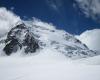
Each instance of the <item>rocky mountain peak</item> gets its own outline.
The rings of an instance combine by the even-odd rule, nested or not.
[[[30,53],[28,52],[32,53],[36,51],[37,48],[38,50],[39,46],[35,39],[31,33],[31,31],[30,33],[27,27],[26,27],[24,23],[22,24],[20,24],[16,26],[9,31],[7,35],[7,37],[5,41],[6,45],[5,45],[4,49],[3,49],[6,54],[9,55],[14,52],[15,52],[19,49],[22,49],[24,47],[25,54],[26,53]]]

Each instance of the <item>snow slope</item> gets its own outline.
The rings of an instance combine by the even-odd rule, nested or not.
[[[67,58],[63,55],[58,52],[48,49],[45,49],[45,50],[40,51],[42,52],[38,52],[37,51],[38,55],[26,56],[22,56],[22,57],[15,54],[16,55],[7,56],[9,57],[5,56],[0,57],[0,80],[100,80],[100,56],[93,57],[89,58],[87,58],[76,60],[71,60]]]
[[[12,57],[14,56],[6,57],[1,57],[0,60],[0,80],[100,80],[100,65],[94,65],[82,64],[82,61],[81,64],[77,60],[77,63],[69,60],[68,61],[63,59],[59,60],[61,59],[47,59],[47,55],[46,57],[44,57],[37,55],[38,56],[22,57]],[[91,58],[88,62],[93,61]],[[94,58],[94,62],[96,59],[97,58]],[[100,55],[99,58],[100,60]]]
[[[0,80],[100,80],[100,56],[98,56],[87,58],[75,60],[72,60],[65,57],[67,56],[65,56],[53,49],[45,48],[47,49],[43,49],[41,52],[37,52],[38,55],[33,55],[19,56],[18,54],[14,54],[10,56],[1,56],[0,59]],[[19,51],[18,53],[20,53]]]

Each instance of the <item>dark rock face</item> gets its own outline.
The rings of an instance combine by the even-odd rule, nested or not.
[[[29,32],[28,28],[24,25],[26,24],[21,24],[19,25],[18,25],[10,30],[8,33],[7,38],[5,41],[6,45],[3,50],[4,50],[4,52],[8,55],[9,55],[14,52],[15,52],[20,49],[22,49],[23,46],[24,48],[25,53],[30,53],[28,52],[32,53],[36,51],[39,47],[38,43],[34,37],[33,36],[31,32]]]

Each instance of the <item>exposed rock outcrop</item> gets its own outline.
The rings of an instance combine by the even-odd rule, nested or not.
[[[7,38],[5,41],[6,45],[3,50],[4,50],[4,52],[8,55],[9,55],[14,52],[15,52],[19,49],[22,49],[24,47],[25,54],[26,53],[30,53],[28,52],[32,53],[36,51],[39,47],[37,40],[34,38],[32,34],[29,30],[25,25],[26,24],[20,24],[10,30],[8,33]]]

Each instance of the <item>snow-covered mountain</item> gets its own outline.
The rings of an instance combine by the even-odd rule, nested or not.
[[[46,23],[40,20],[34,18],[33,20],[29,20],[25,21],[26,20],[21,20],[20,17],[15,16],[14,14],[9,11],[8,12],[5,8],[1,8],[0,11],[1,15],[0,16],[0,22],[2,25],[0,27],[2,29],[2,33],[0,33],[0,49],[1,53],[0,54],[2,55],[7,54],[5,55],[18,54],[26,54],[24,53],[34,54],[38,52],[38,53],[44,50],[45,52],[48,48],[49,51],[52,51],[51,54],[53,53],[57,53],[65,56],[68,58],[77,59],[77,58],[81,58],[90,57],[98,55],[98,53],[89,49],[88,47],[79,40],[77,39],[71,34],[63,30],[56,29],[56,27],[54,25]],[[3,27],[7,28],[3,30]]]
[[[69,58],[83,58],[97,55],[97,53],[93,51],[88,49],[88,47],[79,40],[74,37],[74,36],[63,30],[59,30],[57,29],[51,24],[46,23],[39,20],[36,20],[36,19],[32,21],[22,21],[18,23],[13,26],[12,26],[11,30],[7,33],[5,35],[2,40],[2,36],[1,38],[1,45],[5,46],[1,49],[8,55],[11,55],[9,54],[14,53],[18,51],[19,50],[24,50],[24,53],[30,53],[34,54],[36,51],[37,48],[39,51],[44,50],[48,48],[48,49],[56,51],[64,55]],[[23,54],[22,52],[21,54]]]

